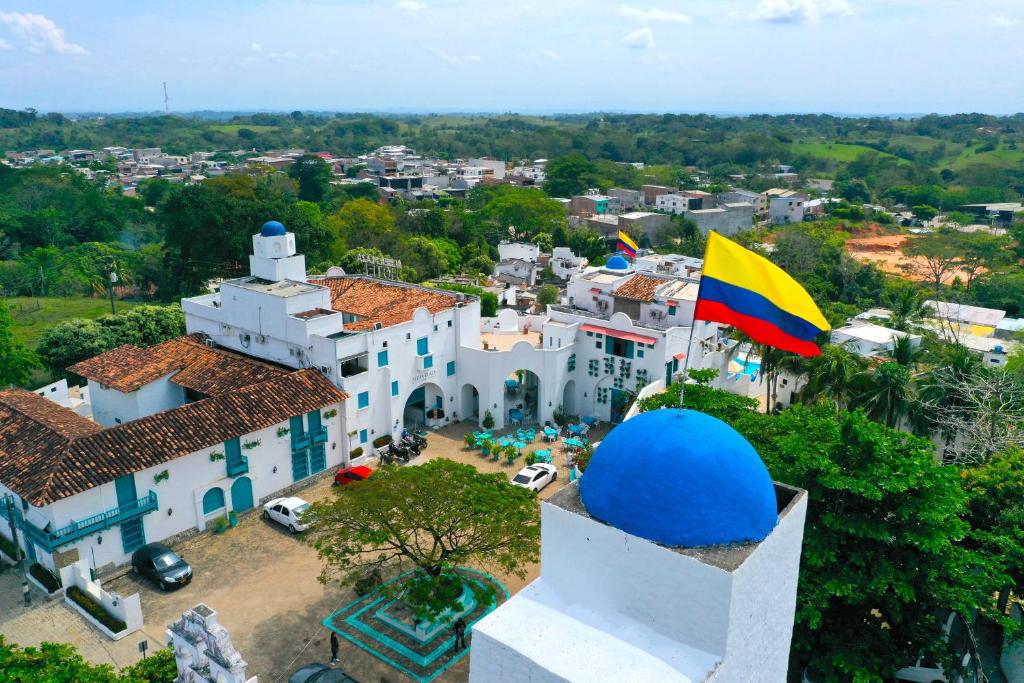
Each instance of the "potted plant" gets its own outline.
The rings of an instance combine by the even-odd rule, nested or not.
[[[525,457],[525,462],[526,466],[534,465],[537,461],[537,457],[535,452],[529,452]]]
[[[505,447],[504,452],[506,459],[506,464],[512,465],[515,461],[518,456],[518,451],[514,445],[511,444]]]
[[[495,424],[494,418],[490,410],[486,410],[482,422],[482,424],[485,429],[489,430],[493,428]]]
[[[476,441],[475,437],[472,432],[468,432],[464,437],[464,441],[468,450],[472,450],[475,447]]]
[[[483,456],[486,457],[491,454],[490,453],[495,444],[491,439],[485,439],[482,443],[481,451]]]
[[[214,520],[213,525],[213,529],[214,533],[221,534],[225,532],[230,526],[228,519],[223,516]]]

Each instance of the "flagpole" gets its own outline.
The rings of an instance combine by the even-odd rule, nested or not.
[[[697,296],[694,302],[694,309],[690,329],[684,362],[680,387],[680,394],[679,409],[685,409],[684,396],[690,360],[692,353],[692,347],[694,331],[697,323],[696,317],[696,307],[699,302],[704,281],[703,274],[704,263],[706,262],[708,246],[708,242],[706,241],[704,257],[702,261],[701,276]]]

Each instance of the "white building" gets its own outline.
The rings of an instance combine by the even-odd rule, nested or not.
[[[656,197],[655,204],[657,210],[677,214],[682,214],[690,208],[691,198],[675,193],[669,193],[665,194],[661,194]]]
[[[617,427],[600,443],[582,479],[541,502],[541,576],[473,626],[470,682],[527,681],[538,683],[627,681],[668,683],[786,681],[807,499],[805,491],[774,483],[753,448],[734,430],[714,418],[692,411],[665,409],[640,414]],[[629,462],[631,477],[621,476],[624,462]]]
[[[503,179],[506,174],[506,166],[505,161],[491,157],[482,157],[478,158],[469,159],[467,163],[470,167],[490,168],[491,172],[491,176],[496,179]]]
[[[832,330],[830,338],[832,344],[843,345],[860,355],[865,357],[882,355],[893,350],[896,339],[909,337],[914,348],[919,348],[923,336],[916,334],[911,334],[855,319],[851,324]]]
[[[203,530],[213,519],[249,510],[260,502],[318,472],[341,464],[347,457],[341,422],[345,396],[314,370],[287,371],[208,346],[209,339],[193,335],[146,349],[126,345],[76,365],[71,370],[89,379],[96,423],[34,393],[16,389],[0,392],[0,518],[6,514],[8,498],[12,502],[20,541],[30,559],[53,569],[87,558],[97,569],[125,563],[133,551],[148,541],[166,540]],[[7,520],[2,521],[0,532],[10,539]]]
[[[769,221],[774,225],[783,224],[798,223],[804,220],[806,196],[798,193],[791,193],[787,191],[781,195],[769,197]]]
[[[754,208],[751,203],[727,203],[717,207],[693,210],[686,210],[682,213],[687,219],[692,220],[705,235],[712,231],[728,236],[752,229]]]
[[[567,280],[580,273],[586,268],[588,261],[586,258],[576,255],[567,247],[554,247],[550,258],[548,264],[551,269],[553,274],[560,279]]]

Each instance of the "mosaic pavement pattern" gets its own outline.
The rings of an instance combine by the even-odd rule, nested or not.
[[[470,646],[473,625],[496,607],[496,603],[482,604],[477,602],[472,591],[467,589],[463,595],[463,609],[440,624],[413,626],[406,608],[399,602],[374,591],[344,606],[323,621],[323,625],[350,641],[358,647],[422,683],[430,682],[468,654],[470,648],[454,651],[455,638],[450,623],[460,615],[468,625],[466,636]],[[492,575],[467,568],[461,568],[456,571],[467,581],[488,588],[495,593],[498,605],[509,597],[509,591]],[[407,574],[392,580],[402,580]]]

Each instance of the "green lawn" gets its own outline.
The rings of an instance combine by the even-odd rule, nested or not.
[[[885,156],[893,156],[861,145],[838,143],[791,143],[790,148],[794,154],[803,154],[838,162],[850,162],[867,152],[876,152]]]
[[[67,298],[49,297],[34,298],[28,297],[10,297],[4,299],[9,309],[14,322],[14,331],[30,349],[34,349],[46,329],[61,321],[71,318],[95,318],[110,313],[110,304],[108,299],[84,297],[71,297]],[[116,301],[116,311],[122,312],[138,304],[133,302]]]
[[[952,163],[950,167],[954,170],[958,170],[973,164],[982,164],[1000,168],[1014,168],[1024,164],[1024,150],[1014,150],[1002,148],[992,151],[976,153],[971,149],[965,149]]]

